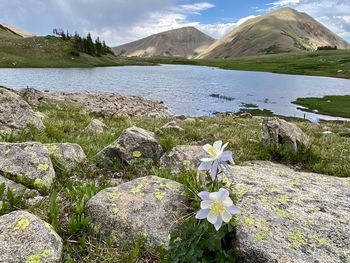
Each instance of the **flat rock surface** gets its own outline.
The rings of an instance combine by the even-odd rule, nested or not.
[[[152,176],[139,178],[112,188],[108,188],[100,192],[89,201],[86,208],[86,212],[91,218],[91,226],[92,230],[100,234],[104,239],[115,238],[132,241],[136,236],[141,235],[145,237],[149,244],[157,246],[162,245],[167,247],[169,243],[169,235],[176,227],[179,219],[186,214],[186,200],[184,188],[181,184],[170,180]]]
[[[30,142],[26,143],[0,143],[0,175],[1,175],[17,183],[21,183],[28,188],[35,189],[44,194],[46,194],[51,187],[52,184],[55,177],[55,172],[50,159],[48,151],[43,144],[34,142]]]
[[[136,96],[123,96],[116,93],[98,92],[95,93],[85,92],[68,93],[64,92],[43,92],[33,89],[25,89],[21,91],[22,96],[33,105],[37,105],[46,100],[46,99],[69,102],[79,107],[87,108],[90,111],[106,117],[115,116],[150,116],[161,117],[168,116],[167,108],[163,101],[151,100]]]
[[[48,223],[25,211],[16,211],[0,217],[0,262],[13,263],[48,263],[61,262],[63,244],[62,240]]]
[[[45,128],[42,120],[38,117],[25,100],[13,91],[0,87],[0,134],[8,134],[15,133],[19,130],[23,130],[30,124],[41,130]]]
[[[346,263],[350,262],[350,179],[340,178],[317,174],[300,172],[295,171],[285,166],[268,162],[256,162],[234,167],[234,178],[239,199],[237,205],[243,214],[237,217],[237,252],[243,262],[270,263]]]

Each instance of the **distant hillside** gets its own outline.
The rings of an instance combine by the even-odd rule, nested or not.
[[[3,26],[0,25],[0,67],[81,67],[104,66],[135,64],[135,62],[126,61],[120,58],[118,60],[113,54],[109,54],[100,56],[92,56],[78,51],[73,41],[64,40],[60,37],[49,36],[43,37],[27,37],[25,38]]]
[[[189,58],[198,54],[214,42],[214,39],[210,37],[193,27],[185,27],[178,29],[172,30],[156,34],[134,42],[116,47],[112,49],[117,56],[138,57],[147,57],[164,56],[185,57]]]
[[[11,34],[12,34],[25,38],[30,37],[34,37],[35,35],[36,34],[30,33],[22,29],[16,27],[12,25],[4,24],[0,24],[0,29],[3,29]]]
[[[291,8],[283,8],[264,15],[251,19],[242,24],[224,37],[213,44],[201,53],[197,58],[230,58],[259,55],[283,53],[296,51],[315,50],[319,47],[328,46],[335,46],[339,49],[345,49],[349,47],[348,43],[310,16],[305,13],[301,13]]]

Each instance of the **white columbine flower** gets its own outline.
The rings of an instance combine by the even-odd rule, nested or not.
[[[233,215],[240,214],[240,210],[235,206],[229,196],[229,192],[225,189],[221,188],[218,192],[211,193],[204,191],[197,195],[202,198],[201,206],[201,210],[196,213],[196,219],[203,219],[207,218],[208,221],[216,227],[214,228],[218,231],[221,227],[223,222],[227,223],[231,220]]]
[[[203,171],[210,171],[210,175],[213,181],[217,178],[218,170],[225,172],[228,168],[227,161],[234,165],[234,161],[232,156],[232,152],[223,150],[227,147],[228,143],[222,146],[223,142],[221,141],[216,141],[213,145],[207,144],[203,146],[203,148],[210,156],[209,158],[205,158],[201,159],[201,163],[199,167],[198,166],[198,170]]]

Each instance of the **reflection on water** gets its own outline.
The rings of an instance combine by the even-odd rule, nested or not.
[[[275,74],[270,73],[235,71],[206,67],[175,65],[165,65],[158,67],[143,67],[137,66],[82,69],[0,69],[0,85],[18,89],[28,86],[43,90],[47,89],[51,91],[98,91],[115,92],[125,95],[136,95],[165,101],[171,112],[177,115],[190,115],[194,116],[209,115],[215,112],[238,111],[242,103],[254,104],[261,108],[267,109],[281,115],[301,117],[305,114],[307,118],[315,121],[319,118],[326,119],[339,119],[311,113],[305,113],[297,109],[298,106],[289,103],[299,97],[320,97],[326,95],[343,95],[350,94],[350,80],[332,78]],[[218,94],[222,97],[235,98],[231,100],[227,100],[216,96],[209,96],[212,94]]]

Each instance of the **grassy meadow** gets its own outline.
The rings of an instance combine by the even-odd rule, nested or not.
[[[112,142],[117,139],[124,129],[134,125],[155,132],[165,151],[170,151],[175,145],[188,144],[203,145],[219,139],[229,143],[228,149],[234,153],[234,158],[237,164],[251,160],[270,160],[284,163],[298,169],[327,174],[334,176],[350,177],[350,139],[337,134],[346,128],[350,128],[350,123],[325,122],[318,125],[305,121],[297,120],[293,121],[307,133],[312,139],[312,145],[310,149],[302,149],[295,155],[284,149],[264,146],[262,142],[261,118],[246,119],[232,116],[226,117],[202,117],[190,122],[185,120],[178,120],[178,124],[183,128],[185,132],[165,131],[159,132],[159,128],[170,120],[166,118],[162,119],[126,117],[116,117],[105,119],[105,123],[108,127],[102,135],[85,134],[83,130],[95,115],[84,112],[70,105],[57,106],[56,102],[41,105],[37,110],[47,115],[44,122],[47,128],[43,133],[32,128],[15,136],[3,137],[3,141],[14,142],[37,141],[44,143],[64,142],[77,143],[81,145],[88,157],[88,163],[69,173],[53,160],[57,177],[50,198],[36,206],[32,207],[30,211],[52,224],[64,241],[64,262],[180,262],[181,257],[193,259],[196,253],[213,262],[211,248],[215,251],[216,260],[225,260],[216,262],[234,262],[234,253],[230,244],[223,245],[226,239],[231,240],[234,229],[227,224],[228,229],[222,228],[217,236],[213,234],[214,228],[207,223],[197,224],[193,217],[182,225],[178,234],[173,234],[170,252],[160,249],[149,248],[141,237],[130,244],[119,244],[103,241],[96,236],[90,234],[87,227],[89,220],[84,214],[84,208],[88,200],[100,190],[115,185],[115,181],[122,178],[132,179],[139,176],[154,175],[170,178],[169,174],[159,169],[158,164],[151,166],[138,166],[126,167],[122,165],[116,167],[116,171],[110,172],[97,169],[93,166],[95,154]],[[191,174],[185,174],[175,179],[186,185],[191,185]],[[21,208],[22,202],[18,199],[12,201],[13,209]],[[322,135],[325,129],[334,131],[332,135]],[[183,238],[184,242],[175,242],[179,238]]]

